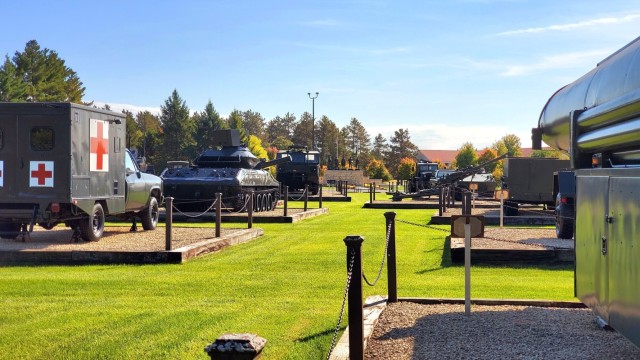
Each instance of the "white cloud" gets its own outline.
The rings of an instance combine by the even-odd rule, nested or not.
[[[479,150],[489,147],[495,142],[507,134],[515,134],[520,138],[522,147],[530,147],[531,143],[530,139],[531,135],[529,131],[515,131],[504,126],[488,125],[481,125],[475,126],[434,124],[424,125],[412,125],[401,124],[397,125],[373,126],[366,128],[373,139],[379,132],[388,140],[393,136],[394,132],[401,128],[408,129],[411,140],[421,150],[427,149],[432,150],[457,150],[466,142],[470,142]]]
[[[596,63],[604,58],[612,52],[611,50],[591,50],[591,51],[568,53],[544,57],[538,62],[529,64],[513,65],[506,66],[504,70],[498,74],[502,76],[520,76],[543,71],[555,69],[563,69],[579,67],[581,68],[591,66],[595,67]]]
[[[612,25],[634,21],[640,18],[640,14],[631,14],[621,17],[609,17],[587,20],[574,23],[554,25],[543,27],[531,28],[514,30],[498,33],[497,36],[507,36],[524,34],[541,33],[553,31],[569,31],[587,27],[591,27],[601,25]]]
[[[127,104],[122,104],[106,102],[94,101],[94,105],[102,109],[105,105],[109,105],[112,111],[119,112],[126,110],[131,112],[135,115],[139,112],[149,111],[151,113],[155,115],[160,115],[161,110],[160,107],[149,107]]]

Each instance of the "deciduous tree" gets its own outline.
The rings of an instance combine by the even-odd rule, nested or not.
[[[476,165],[478,161],[478,156],[476,150],[470,142],[465,142],[459,150],[455,158],[455,163],[457,168],[460,169],[467,167]]]

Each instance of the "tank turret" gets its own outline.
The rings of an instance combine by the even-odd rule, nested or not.
[[[247,198],[253,193],[254,199],[254,211],[268,211],[274,209],[280,196],[279,183],[265,168],[290,159],[281,159],[271,162],[259,159],[254,155],[241,143],[238,130],[220,130],[214,133],[213,144],[220,147],[219,149],[207,149],[194,159],[191,166],[178,168],[166,168],[161,175],[164,181],[165,194],[174,198],[174,204],[180,211],[204,211],[210,209],[216,197],[216,193],[222,193],[223,207],[235,211],[246,211]]]

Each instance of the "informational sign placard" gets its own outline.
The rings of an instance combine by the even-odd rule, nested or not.
[[[478,215],[452,215],[451,220],[451,238],[465,238],[465,224],[471,224],[471,238],[479,238],[484,237],[484,228],[485,220],[484,216]]]
[[[476,183],[470,183],[469,186],[469,190],[476,191],[474,190],[478,190],[478,184]]]
[[[501,190],[495,190],[494,195],[494,199],[499,200],[504,200],[508,199],[509,195],[509,191],[508,189],[505,189]]]

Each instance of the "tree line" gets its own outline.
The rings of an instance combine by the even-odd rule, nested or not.
[[[220,115],[210,100],[201,111],[192,111],[175,89],[161,106],[160,115],[145,111],[134,114],[125,110],[127,146],[138,151],[149,162],[161,170],[169,160],[191,160],[202,151],[213,147],[212,132],[221,129],[239,129],[243,141],[257,157],[273,159],[278,151],[294,145],[312,148],[312,135],[314,131],[322,165],[341,164],[343,159],[347,160],[351,167],[358,163],[371,177],[388,180],[394,178],[407,178],[413,171],[419,148],[411,141],[409,130],[400,128],[387,140],[380,132],[372,138],[361,121],[353,117],[347,125],[341,128],[325,114],[315,121],[310,113],[305,112],[299,117],[289,112],[267,120],[258,112],[251,110],[233,110],[226,118]],[[16,51],[13,57],[5,56],[5,60],[0,69],[0,101],[72,102],[92,106],[93,102],[83,102],[85,88],[79,77],[55,51],[42,47],[34,40],[30,40],[23,51]],[[485,162],[505,153],[514,156],[521,155],[520,140],[516,135],[506,135],[491,146],[478,153],[470,142],[466,143],[458,150],[454,167],[461,168]],[[490,165],[487,171],[501,176],[501,163]],[[533,155],[543,157],[550,155],[542,152]]]
[[[286,149],[293,145],[312,148],[312,134],[315,129],[317,147],[323,164],[333,163],[337,159],[351,159],[351,164],[359,163],[372,174],[389,178],[397,173],[397,167],[403,157],[416,157],[418,147],[411,142],[408,129],[398,129],[388,141],[379,133],[372,139],[363,124],[355,117],[350,120],[349,124],[341,128],[325,114],[315,121],[310,113],[304,112],[299,118],[289,112],[267,121],[260,113],[252,110],[233,110],[226,118],[220,115],[210,100],[201,111],[192,112],[176,90],[164,101],[159,115],[146,111],[135,114],[123,110],[127,118],[127,146],[136,150],[150,162],[162,169],[168,160],[191,160],[202,150],[212,147],[212,132],[219,129],[239,129],[244,142],[256,156],[274,158],[278,149]],[[5,60],[0,69],[0,101],[17,102],[27,101],[42,102],[72,102],[92,106],[94,102],[83,102],[85,89],[77,73],[69,67],[56,51],[41,47],[35,39],[26,43],[24,51],[16,51],[13,57],[5,56]]]

